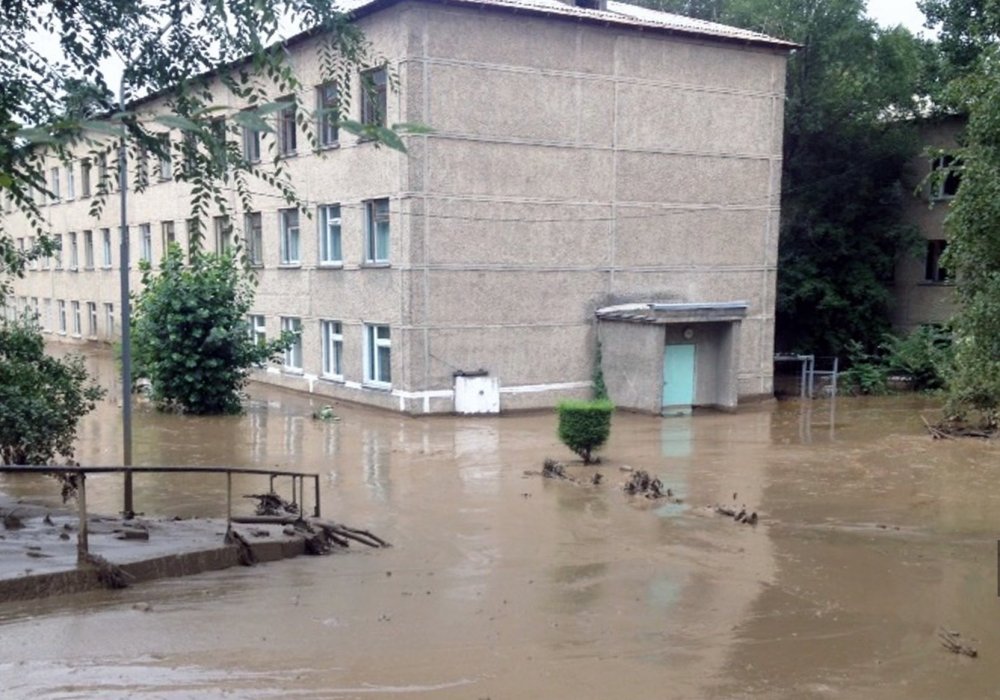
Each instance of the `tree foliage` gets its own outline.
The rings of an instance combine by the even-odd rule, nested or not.
[[[944,3],[924,3],[944,24],[943,43],[946,59],[952,63],[954,77],[948,87],[949,102],[968,117],[962,145],[956,152],[952,165],[961,175],[960,185],[946,220],[949,243],[943,261],[955,279],[959,310],[953,321],[955,336],[955,362],[949,384],[949,413],[955,418],[965,418],[976,412],[991,428],[1000,425],[1000,48],[996,42],[1000,33],[1000,6],[987,0],[976,2],[969,0],[948,5]]]
[[[53,463],[57,458],[72,459],[74,452],[74,442],[79,420],[94,408],[97,401],[103,397],[104,390],[89,382],[82,357],[73,355],[60,359],[45,355],[43,338],[34,320],[24,317],[12,320],[0,320],[0,443],[0,463],[8,465],[44,465]]]
[[[918,152],[915,132],[906,119],[917,112],[918,97],[927,78],[927,60],[932,48],[902,28],[882,29],[866,16],[864,0],[734,0],[712,1],[648,0],[645,4],[668,10],[690,10],[695,16],[745,27],[803,44],[790,57],[787,73],[777,300],[776,341],[779,350],[832,354],[842,352],[851,338],[873,347],[889,328],[890,288],[896,256],[906,251],[916,232],[902,224],[902,200],[908,195],[900,180],[908,160]]]
[[[582,458],[586,465],[594,461],[593,452],[601,447],[609,437],[611,418],[614,406],[607,398],[590,401],[568,400],[559,403],[557,407],[559,420],[558,427],[558,436],[563,443]]]
[[[144,0],[90,0],[78,3],[25,0],[0,3],[0,196],[25,215],[39,237],[39,250],[27,254],[51,254],[46,221],[35,198],[48,192],[44,159],[86,156],[92,163],[107,163],[96,183],[90,213],[99,215],[113,186],[118,144],[124,138],[132,163],[146,157],[172,159],[174,179],[191,183],[191,212],[203,232],[210,208],[225,216],[231,206],[228,191],[234,191],[245,209],[250,209],[252,181],[261,181],[294,206],[295,190],[275,146],[257,162],[247,162],[238,146],[243,127],[273,133],[279,97],[295,102],[297,124],[311,147],[317,147],[315,104],[296,72],[281,37],[285,26],[303,27],[309,31],[293,41],[314,40],[322,79],[338,87],[338,126],[402,151],[401,133],[417,129],[408,125],[364,125],[341,117],[350,113],[351,82],[361,68],[386,64],[355,26],[327,0],[298,0],[151,2]],[[16,249],[0,215],[0,299],[6,294],[11,278],[23,274],[26,254]],[[124,113],[102,70],[109,59],[123,62]],[[54,60],[37,48],[40,35],[57,39],[62,58]],[[143,191],[148,177],[136,168],[129,187]],[[147,110],[149,96],[159,96],[166,106],[155,114]],[[226,104],[246,105],[234,112]]]
[[[274,359],[289,345],[294,336],[286,333],[279,339],[258,344],[250,335],[247,318],[253,299],[253,283],[231,253],[220,255],[196,252],[188,266],[184,261],[184,255],[178,246],[172,244],[156,273],[147,263],[143,265],[143,288],[136,298],[133,340],[135,378],[149,379],[151,397],[159,408],[197,414],[233,414],[242,411],[242,391],[252,367]]]

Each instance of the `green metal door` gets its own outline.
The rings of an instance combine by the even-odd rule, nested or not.
[[[667,345],[664,352],[662,405],[665,413],[689,413],[693,403],[695,382],[695,344],[683,344],[681,345]]]

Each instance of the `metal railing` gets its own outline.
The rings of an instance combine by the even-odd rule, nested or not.
[[[276,478],[291,478],[291,503],[298,505],[298,513],[301,518],[305,510],[305,480],[312,479],[314,488],[313,506],[314,517],[319,518],[321,514],[320,483],[318,474],[269,469],[211,466],[178,466],[174,467],[156,466],[41,466],[37,465],[15,466],[0,465],[0,474],[60,474],[77,476],[77,496],[79,520],[77,550],[78,561],[89,553],[86,495],[86,478],[88,474],[121,473],[124,477],[123,489],[129,493],[133,474],[142,473],[171,473],[226,474],[226,513],[227,531],[232,525],[232,478],[234,474],[260,475],[269,477],[269,487],[273,493]],[[125,512],[126,517],[132,517],[132,512]]]

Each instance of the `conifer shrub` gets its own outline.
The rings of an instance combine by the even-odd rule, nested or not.
[[[583,459],[585,465],[594,462],[593,452],[601,447],[606,441],[610,433],[611,415],[615,407],[608,399],[598,399],[593,401],[571,400],[560,402],[557,407],[559,419],[558,428],[558,436],[563,443]]]

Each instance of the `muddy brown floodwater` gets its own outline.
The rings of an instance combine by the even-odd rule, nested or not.
[[[566,458],[550,414],[476,418],[407,418],[337,405],[338,423],[310,420],[321,401],[253,385],[254,400],[242,417],[197,419],[139,410],[135,418],[135,463],[274,465],[321,473],[324,516],[368,527],[395,543],[395,548],[283,562],[52,600],[0,605],[0,680],[5,698],[234,697],[370,698],[407,696],[445,698],[892,698],[923,699],[1000,697],[1000,602],[997,592],[1000,486],[997,444],[972,441],[932,442],[923,429],[918,412],[934,404],[921,398],[850,399],[758,406],[734,414],[704,413],[683,419],[616,414],[599,488],[523,476],[549,456]],[[137,475],[136,505],[149,514],[220,515],[225,505],[222,477]],[[120,424],[114,400],[106,402],[83,426],[78,456],[85,465],[119,461]],[[650,470],[686,501],[681,505],[636,500],[622,494],[623,464]],[[95,509],[119,509],[119,478],[93,476],[87,491]],[[757,528],[736,524],[701,507],[735,500],[762,514]],[[52,499],[51,482],[5,478],[0,489],[17,496]],[[978,660],[948,653],[936,639],[939,627],[957,631],[980,651]],[[113,383],[111,364],[104,357],[93,364],[105,384]],[[261,483],[240,482],[243,493],[262,489]]]

